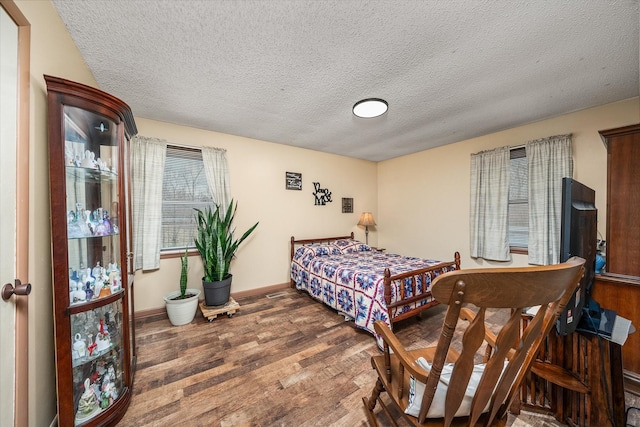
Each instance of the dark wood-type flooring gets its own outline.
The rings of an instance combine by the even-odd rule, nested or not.
[[[199,312],[191,324],[173,328],[164,315],[136,322],[138,359],[131,404],[119,426],[341,426],[357,427],[367,425],[361,398],[369,395],[375,382],[375,375],[370,363],[370,356],[379,352],[372,334],[356,328],[335,311],[294,290],[285,290],[272,295],[237,298],[241,309],[230,318],[222,315],[210,323]],[[439,306],[428,310],[419,317],[404,321],[395,328],[401,341],[415,347],[433,344],[437,339],[446,307]],[[534,416],[533,421],[524,419],[525,414],[517,419],[510,415],[509,424],[515,426],[559,426],[551,417]]]

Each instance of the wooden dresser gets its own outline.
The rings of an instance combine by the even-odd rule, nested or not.
[[[637,331],[629,336],[622,350],[623,364],[627,386],[640,391],[640,327],[640,124],[599,131],[607,150],[607,177],[606,260],[605,273],[596,276],[591,297],[605,308],[615,310],[619,315],[631,320]]]

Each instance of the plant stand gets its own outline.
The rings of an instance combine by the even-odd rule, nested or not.
[[[210,323],[220,314],[226,313],[228,317],[231,317],[235,312],[239,310],[240,306],[232,297],[230,297],[228,303],[222,306],[206,306],[204,301],[199,303],[200,309],[204,317],[206,317]]]

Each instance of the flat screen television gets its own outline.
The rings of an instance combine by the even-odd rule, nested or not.
[[[573,256],[578,256],[585,259],[585,273],[578,288],[557,321],[557,329],[559,334],[564,335],[574,332],[582,315],[582,310],[591,293],[595,271],[595,263],[597,240],[597,210],[595,204],[595,191],[575,180],[570,178],[563,178],[562,188],[561,234],[560,251],[560,262],[564,262]]]

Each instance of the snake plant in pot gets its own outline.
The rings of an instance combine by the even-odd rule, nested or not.
[[[185,253],[181,260],[180,291],[174,291],[164,296],[167,314],[172,325],[177,326],[186,324],[192,321],[197,310],[200,291],[196,289],[187,289],[188,258],[188,251],[185,247]]]
[[[258,222],[251,227],[238,239],[234,239],[234,233],[235,229],[232,224],[237,208],[232,199],[226,210],[217,205],[214,210],[208,207],[204,210],[197,209],[197,235],[195,239],[195,244],[202,258],[204,274],[203,279],[203,287],[205,295],[205,305],[210,306],[218,306],[226,304],[229,300],[232,276],[229,272],[230,264],[239,246],[257,227]]]

